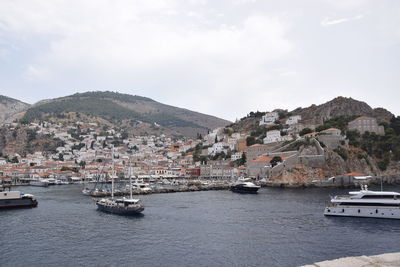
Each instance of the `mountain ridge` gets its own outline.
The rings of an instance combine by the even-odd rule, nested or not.
[[[42,100],[28,108],[21,120],[24,122],[30,122],[36,120],[41,120],[47,116],[59,116],[64,113],[76,112],[105,119],[119,126],[123,125],[127,126],[140,123],[148,124],[144,133],[160,132],[163,130],[170,130],[172,135],[194,136],[198,133],[205,133],[210,130],[215,128],[224,126],[231,122],[213,116],[193,111],[164,104],[149,98],[135,95],[131,95],[108,91],[89,91],[91,92],[78,93],[58,98]],[[153,131],[155,126],[160,131]],[[131,126],[133,132],[136,128]]]

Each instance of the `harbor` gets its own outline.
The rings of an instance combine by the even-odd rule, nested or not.
[[[350,256],[371,255],[398,251],[397,241],[400,237],[399,221],[367,218],[327,217],[323,215],[325,205],[329,200],[329,196],[347,194],[349,190],[334,188],[286,189],[262,187],[257,194],[238,194],[227,190],[213,191],[184,192],[173,194],[152,194],[139,196],[146,208],[142,216],[136,217],[117,216],[100,212],[96,209],[95,200],[82,194],[82,183],[69,185],[42,187],[25,186],[12,188],[24,192],[33,194],[40,204],[35,209],[13,210],[5,210],[0,213],[0,226],[2,230],[2,237],[0,241],[1,265],[10,266],[51,266],[55,265],[70,266],[124,266],[133,263],[143,266],[194,266],[252,266],[295,266],[303,265]],[[400,191],[400,187],[384,187],[385,190]]]

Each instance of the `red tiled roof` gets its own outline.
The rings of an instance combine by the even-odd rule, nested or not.
[[[357,172],[349,172],[351,173],[347,173],[342,176],[364,176],[365,174]]]
[[[254,162],[269,162],[273,159],[267,156],[261,156],[254,160],[251,161]]]

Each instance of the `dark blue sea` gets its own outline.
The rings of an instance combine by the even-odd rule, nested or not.
[[[262,188],[257,195],[246,195],[223,191],[194,192],[146,195],[140,197],[145,205],[144,215],[140,217],[126,217],[98,212],[92,198],[81,195],[81,185],[65,185],[46,188],[32,187],[21,187],[13,189],[34,194],[40,205],[32,209],[0,211],[0,266],[295,266],[347,256],[368,255],[400,251],[400,220],[357,218],[323,217],[324,204],[329,200],[329,195],[346,194],[348,190],[328,189],[280,189]],[[400,191],[400,188],[388,188],[384,189]]]

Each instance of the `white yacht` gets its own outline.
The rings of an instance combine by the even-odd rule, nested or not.
[[[378,191],[370,191],[366,185],[361,187],[361,191],[357,191],[349,192],[349,195],[332,197],[329,205],[324,209],[324,215],[329,216],[343,216],[362,217],[383,218],[400,219],[400,193],[396,192]]]
[[[135,190],[143,192],[151,192],[152,190],[152,189],[148,183],[143,183],[135,182],[130,185],[126,185],[126,189],[128,189],[128,190],[132,187],[133,190]]]
[[[29,185],[33,186],[44,187],[48,187],[49,185],[49,184],[48,180],[44,179],[33,179],[35,180],[31,180],[29,184]]]

